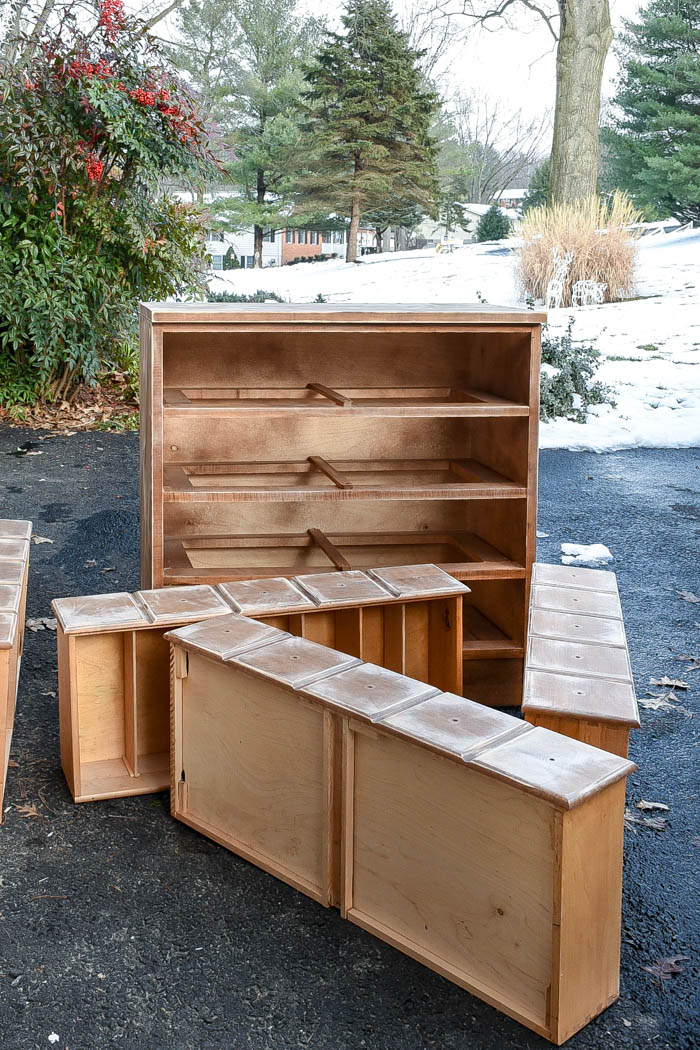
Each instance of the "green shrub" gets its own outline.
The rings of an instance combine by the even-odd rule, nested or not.
[[[508,237],[510,233],[510,221],[503,211],[497,204],[493,204],[485,214],[480,218],[476,231],[476,240],[480,242],[504,239]]]
[[[552,375],[542,372],[540,379],[540,420],[550,421],[558,417],[565,417],[581,423],[586,423],[586,410],[589,405],[608,403],[614,405],[611,388],[593,379],[600,362],[600,351],[593,345],[574,342],[572,336],[573,318],[562,335],[549,335],[548,326],[543,326],[542,341],[542,363],[557,369],[557,373]]]
[[[101,369],[115,366],[134,332],[137,301],[200,291],[205,287],[204,226],[198,211],[162,194],[158,187],[163,177],[199,181],[216,168],[207,130],[187,89],[160,65],[158,52],[139,21],[125,18],[120,0],[97,0],[90,20],[66,20],[54,35],[46,29],[36,47],[26,38],[18,42],[19,59],[1,70],[2,132],[0,139],[0,400],[60,400],[82,382],[94,383]]]
[[[271,300],[279,303],[283,303],[284,299],[276,293],[259,290],[252,294],[239,294],[232,292],[209,292],[207,296],[207,301],[211,302],[248,303],[260,303]]]

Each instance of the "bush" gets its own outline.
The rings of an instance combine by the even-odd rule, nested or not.
[[[19,60],[0,71],[0,94],[3,104],[0,144],[0,400],[64,399],[80,382],[94,383],[101,369],[113,366],[134,334],[137,300],[201,291],[205,286],[203,221],[196,209],[159,193],[159,180],[180,178],[193,184],[216,170],[206,128],[187,89],[159,65],[158,53],[140,22],[124,17],[121,0],[98,0],[91,21],[67,19],[54,35],[46,29],[36,46],[26,38],[18,40]]]
[[[562,305],[571,305],[571,293],[574,282],[586,279],[608,284],[605,297],[611,301],[633,293],[636,250],[636,239],[627,228],[641,218],[625,194],[616,193],[608,204],[593,198],[575,205],[563,204],[535,208],[525,214],[522,221],[522,245],[520,250],[519,279],[523,293],[537,300],[545,300],[547,284],[554,274],[553,250],[563,254],[573,250],[573,258],[564,288]]]
[[[260,303],[271,300],[279,303],[283,303],[284,299],[276,293],[259,290],[252,294],[248,295],[229,292],[209,292],[207,296],[207,301],[212,302],[226,302],[233,303],[237,302],[246,303]]]
[[[548,326],[543,326],[542,339],[542,364],[551,367],[540,372],[540,420],[549,421],[559,417],[565,417],[584,424],[587,417],[586,409],[589,405],[606,403],[614,404],[611,388],[593,379],[600,362],[600,352],[594,345],[574,343],[572,336],[573,318],[562,336],[549,335]]]
[[[498,240],[503,239],[508,237],[510,233],[510,221],[503,211],[497,204],[493,204],[489,209],[481,218],[477,226],[476,233],[476,240],[480,242]]]

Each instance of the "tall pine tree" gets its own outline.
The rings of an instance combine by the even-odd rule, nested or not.
[[[611,126],[603,131],[603,139],[609,151],[610,176],[616,185],[629,191],[637,204],[646,208],[650,215],[672,215],[682,221],[700,220],[700,6],[697,0],[653,0],[639,14],[639,22],[626,22],[621,44],[622,71],[614,103],[618,115]]]
[[[437,191],[435,172],[435,148],[429,128],[438,103],[436,95],[425,86],[419,66],[420,52],[411,48],[406,35],[399,29],[388,0],[349,0],[342,20],[344,33],[328,33],[315,63],[306,68],[308,116],[309,169],[301,184],[301,200],[306,205],[320,206],[350,219],[346,260],[356,262],[358,231],[362,215],[387,211],[395,197],[405,204],[417,205],[426,212],[433,212]]]

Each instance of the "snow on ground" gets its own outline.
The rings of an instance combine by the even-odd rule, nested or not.
[[[601,452],[630,447],[700,447],[700,230],[641,239],[639,246],[637,277],[637,299],[599,306],[549,311],[550,331],[561,332],[573,314],[575,340],[596,340],[604,359],[597,377],[615,389],[616,406],[593,406],[584,425],[564,419],[540,425],[540,445],[544,448],[566,448]],[[515,274],[516,255],[507,249],[513,242],[464,246],[451,254],[438,254],[432,249],[365,257],[359,264],[346,264],[338,260],[258,270],[241,270],[211,276],[211,291],[231,290],[249,294],[261,289],[276,292],[289,302],[311,302],[321,293],[327,302],[408,303],[487,303],[514,306],[521,302]]]

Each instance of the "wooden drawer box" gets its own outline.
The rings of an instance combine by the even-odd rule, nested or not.
[[[555,1042],[562,1043],[618,996],[624,776],[636,767],[626,760],[396,674],[286,634],[255,636],[254,620],[230,617],[172,631],[173,815],[325,904],[339,903],[343,915]],[[242,654],[221,634],[225,624],[246,634],[241,642],[257,646]]]
[[[0,824],[3,818],[3,802],[13,729],[24,633],[27,581],[29,562],[29,544],[32,528],[31,521],[0,519]]]
[[[627,758],[630,730],[641,726],[630,666],[623,620],[615,574],[607,571],[574,568],[554,565],[534,564],[523,705],[523,715],[529,721]]]
[[[58,622],[59,712],[62,766],[75,802],[165,790],[169,783],[169,648],[162,636],[173,627],[236,612],[267,622],[285,631],[414,676],[442,689],[462,690],[462,596],[468,588],[432,565],[418,565],[378,570],[370,575],[358,571],[230,583],[214,588],[206,585],[60,599],[51,604]]]

